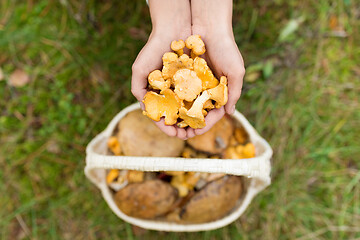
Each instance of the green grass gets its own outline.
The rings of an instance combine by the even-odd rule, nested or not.
[[[0,0],[0,67],[5,75],[5,80],[0,82],[0,192],[0,239],[137,239],[132,233],[130,226],[117,218],[107,206],[96,187],[86,180],[83,172],[86,144],[105,127],[115,114],[135,100],[130,91],[131,65],[151,30],[150,19],[145,1],[44,1],[20,1]],[[360,103],[360,4],[354,0],[314,1],[248,0],[234,3],[234,33],[248,68],[260,75],[254,82],[246,82],[243,94],[237,107],[270,143],[274,150],[272,177],[273,184],[256,197],[243,216],[234,223],[220,230],[197,233],[166,233],[150,231],[138,239],[360,239]],[[24,69],[31,77],[30,83],[21,88],[14,88],[7,83],[10,74],[17,68]],[[301,18],[305,21],[284,40],[279,42],[279,36],[289,21]],[[333,36],[329,23],[333,17],[347,34],[346,38]]]

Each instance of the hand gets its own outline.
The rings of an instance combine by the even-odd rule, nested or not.
[[[168,1],[170,0],[150,0],[149,5],[153,28],[152,32],[146,44],[138,55],[132,67],[132,85],[131,90],[133,94],[141,103],[143,110],[144,108],[142,101],[147,91],[147,78],[150,72],[156,69],[161,69],[162,65],[162,57],[165,52],[171,51],[170,46],[171,41],[181,39],[185,39],[191,35],[191,19],[190,4],[188,0]],[[176,125],[172,126],[165,125],[163,119],[160,121],[155,123],[163,132],[170,136],[176,136],[182,139],[188,138],[186,129],[178,128]]]
[[[239,98],[240,98],[243,80],[245,72],[243,59],[235,41],[232,29],[232,0],[199,0],[195,1],[192,1],[191,10],[192,8],[192,34],[200,34],[206,46],[206,50],[204,57],[210,67],[218,79],[222,76],[226,76],[228,80],[228,88],[229,98],[227,103],[224,107],[215,110],[211,110],[205,119],[206,123],[206,127],[202,129],[188,130],[188,136],[192,135],[191,131],[195,131],[193,134],[198,135],[202,134],[209,130],[212,126],[224,116],[225,112],[229,114],[233,114],[235,110],[235,105]]]

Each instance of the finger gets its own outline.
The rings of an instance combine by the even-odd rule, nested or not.
[[[147,82],[147,78],[148,72],[144,70],[141,66],[142,64],[142,60],[136,60],[133,65],[132,68],[132,73],[131,90],[132,94],[136,97],[138,101],[142,101],[142,100],[146,93]]]
[[[235,106],[239,98],[240,98],[243,84],[243,78],[245,73],[245,69],[243,65],[239,64],[236,68],[237,69],[230,70],[228,76],[228,101],[225,106],[226,113],[231,114],[233,114],[235,110]]]
[[[235,43],[234,43],[232,52],[233,51],[235,53],[230,62],[225,63],[223,66],[224,67],[223,71],[226,75],[228,79],[228,101],[226,105],[225,104],[225,109],[226,113],[231,114],[233,114],[235,110],[235,106],[237,102],[241,95],[241,92],[243,84],[243,80],[245,73],[244,62],[242,57]],[[226,60],[229,61],[229,59]]]
[[[147,92],[146,88],[148,83],[147,78],[149,73],[156,69],[161,69],[162,63],[162,55],[166,50],[162,44],[157,41],[153,41],[146,44],[144,48],[139,53],[132,67],[132,72],[131,91],[138,101],[142,101],[143,98]]]
[[[186,131],[187,133],[187,138],[192,138],[196,136],[195,131],[193,128],[188,127]]]
[[[173,137],[176,136],[177,132],[174,126],[170,125],[165,125],[164,119],[159,120],[161,121],[157,121],[159,122],[154,121],[155,123],[159,128],[161,130],[166,134],[169,136]]]
[[[206,132],[222,118],[225,114],[224,106],[220,108],[211,110],[205,118],[206,125],[204,128],[200,129],[195,129],[195,134],[198,135],[204,134]]]
[[[185,129],[177,127],[174,128],[178,131],[177,132],[176,136],[181,139],[184,140],[188,139],[187,138],[187,134]]]

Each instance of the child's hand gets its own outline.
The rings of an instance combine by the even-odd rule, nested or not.
[[[185,39],[191,35],[191,19],[190,4],[188,0],[169,1],[167,0],[150,0],[149,5],[153,28],[149,40],[138,55],[132,67],[132,85],[131,90],[134,96],[141,102],[147,91],[146,89],[148,81],[147,80],[149,73],[156,69],[161,69],[162,65],[162,57],[165,52],[171,51],[170,46],[171,41],[181,39]],[[164,124],[164,120],[155,123],[162,131],[171,136],[176,136],[183,139],[188,138],[186,130],[175,126],[168,126]]]
[[[222,118],[225,113],[232,114],[235,109],[235,105],[241,94],[243,79],[245,72],[243,60],[234,38],[232,28],[232,0],[199,0],[195,1],[192,1],[191,10],[192,8],[192,34],[200,34],[206,46],[205,59],[212,70],[217,77],[225,75],[228,80],[229,98],[227,104],[222,108],[215,110],[211,110],[205,119],[206,123],[206,127],[202,129],[192,130],[188,130],[190,136],[193,134],[199,135],[207,131],[218,121]]]

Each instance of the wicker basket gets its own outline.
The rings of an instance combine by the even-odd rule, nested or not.
[[[119,121],[128,113],[140,108],[139,104],[135,103],[124,109],[114,117],[105,130],[95,137],[88,145],[86,149],[86,162],[85,173],[88,179],[100,189],[105,200],[114,213],[120,218],[127,222],[143,228],[162,231],[187,232],[202,231],[220,228],[229,224],[236,220],[245,210],[253,198],[257,194],[271,183],[270,172],[271,168],[270,163],[270,159],[272,155],[272,150],[268,143],[262,138],[259,135],[242,114],[236,111],[232,117],[244,127],[256,149],[256,157],[248,159],[195,159],[155,157],[107,156],[107,140],[111,136]],[[145,171],[186,171],[216,173],[223,173],[240,176],[244,176],[245,193],[234,210],[226,216],[221,219],[212,222],[197,224],[182,224],[153,220],[146,220],[128,216],[121,212],[115,203],[112,193],[106,183],[106,169],[123,169]]]

